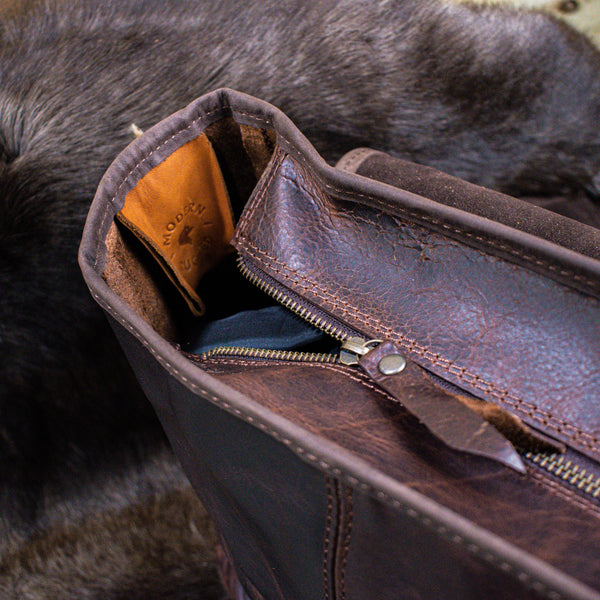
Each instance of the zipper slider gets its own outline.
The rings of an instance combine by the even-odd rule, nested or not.
[[[374,339],[370,340],[366,340],[360,337],[348,337],[343,342],[340,349],[339,359],[340,363],[348,366],[359,365],[359,359],[380,344],[383,341]]]
[[[453,449],[486,457],[501,463],[523,474],[526,470],[520,456],[510,442],[491,424],[461,401],[457,395],[435,384],[422,368],[413,362],[405,359],[400,348],[392,341],[368,340],[357,337],[350,337],[345,340],[341,348],[339,361],[345,365],[358,365],[370,378],[376,384],[385,391],[415,417],[437,438]]]

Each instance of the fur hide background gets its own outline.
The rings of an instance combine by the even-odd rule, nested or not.
[[[205,92],[227,85],[271,102],[287,113],[331,163],[355,146],[371,146],[516,195],[565,195],[580,192],[597,199],[600,186],[600,55],[588,39],[548,14],[429,0],[255,0],[58,0],[0,1],[0,473],[0,597],[7,600],[76,599],[208,599],[224,597],[215,572],[214,531],[166,443],[157,420],[138,387],[102,314],[92,301],[78,271],[76,254],[85,215],[101,176],[117,153],[132,140],[132,122],[144,130]]]
[[[495,5],[502,5],[517,8],[533,9],[545,11],[556,17],[563,19],[570,25],[588,36],[596,46],[600,47],[600,0],[452,0],[459,2],[464,2],[472,4]]]

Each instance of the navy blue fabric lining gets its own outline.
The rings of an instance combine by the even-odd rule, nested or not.
[[[320,341],[324,338],[324,334],[281,306],[272,306],[256,310],[243,311],[222,319],[205,324],[192,337],[190,344],[190,351],[198,354],[219,346],[240,347],[280,350],[297,350],[309,345]]]

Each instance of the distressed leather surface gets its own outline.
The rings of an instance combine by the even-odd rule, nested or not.
[[[231,554],[241,583],[252,600],[312,600],[316,598],[398,600],[443,598],[447,600],[530,600],[561,597],[556,592],[517,567],[492,564],[482,548],[475,548],[414,512],[395,508],[368,493],[352,490],[287,448],[267,430],[262,429],[216,405],[209,394],[197,394],[166,369],[136,336],[111,319],[118,337],[162,423],[171,442],[199,496],[213,516]],[[505,510],[525,507],[501,501],[496,485],[506,494],[512,491],[505,476],[519,478],[508,469],[485,462],[454,463],[441,453],[438,461],[400,463],[406,456],[396,450],[399,440],[423,439],[423,433],[399,426],[407,415],[386,415],[382,393],[366,387],[375,402],[365,402],[365,383],[353,381],[342,368],[341,379],[317,365],[305,376],[293,365],[275,366],[274,370],[253,367],[244,361],[214,361],[212,373],[233,386],[237,381],[250,396],[264,398],[265,405],[315,431],[357,448],[366,440],[370,454],[368,458],[388,472],[403,471],[410,487],[426,489],[427,494],[463,504],[467,494],[474,498],[473,508],[497,529],[510,527],[509,536],[531,524],[531,513]],[[564,512],[566,503],[541,489],[531,502],[551,501],[546,505],[559,526],[531,536],[531,527],[518,539],[523,545],[544,543],[546,553],[549,549],[573,568],[596,566],[597,538],[589,537],[590,553],[575,537],[589,530],[594,515],[585,515],[585,510]],[[308,385],[299,405],[295,400],[301,381]],[[499,505],[486,506],[486,491],[500,501]],[[354,414],[355,422],[341,427],[339,418]],[[341,385],[339,397],[321,385]],[[438,454],[436,439],[424,458]],[[570,553],[564,543],[569,540],[579,551]],[[355,426],[368,437],[355,437]]]
[[[598,599],[598,594],[580,585],[578,579],[598,588],[598,509],[569,489],[532,473],[527,480],[489,460],[451,452],[367,381],[319,366],[277,365],[255,368],[245,363],[212,365],[210,371],[195,367],[108,287],[102,279],[106,258],[105,237],[126,195],[143,175],[218,119],[232,117],[248,125],[277,128],[279,139],[323,174],[326,166],[280,112],[258,101],[225,89],[199,100],[133,143],[111,167],[92,206],[80,252],[81,268],[94,297],[114,320],[113,325],[190,478],[221,529],[250,597],[307,599],[320,598],[443,598],[447,600],[558,598]],[[598,378],[589,359],[596,347],[595,300],[570,301],[571,290],[517,265],[469,248],[431,228],[388,215],[365,204],[330,198],[293,160],[282,155],[262,184],[269,194],[255,196],[253,226],[261,225],[261,236],[250,228],[237,241],[275,276],[364,332],[389,331],[414,359],[467,388],[488,397],[594,453],[596,447],[583,444],[595,431],[575,433],[566,425],[557,431],[556,419],[595,426],[594,397],[582,401]],[[329,189],[350,188],[385,196],[390,191],[328,173]],[[539,357],[532,365],[540,379],[527,384],[525,362]],[[377,276],[391,272],[403,284],[390,293],[388,281]],[[552,324],[559,347],[537,329]],[[577,343],[566,335],[578,320]],[[566,390],[572,382],[572,410],[560,403],[571,399]],[[460,361],[481,370],[475,378]],[[400,193],[395,196],[404,203],[419,201]],[[540,383],[543,394],[525,398]],[[333,249],[345,252],[339,263],[334,260]],[[533,307],[544,323],[531,322]],[[356,286],[369,286],[370,293],[358,294]],[[508,329],[518,345],[507,345]],[[362,233],[378,244],[362,243]],[[436,347],[448,348],[451,356],[442,355]],[[314,224],[326,234],[315,238]],[[501,276],[501,290],[490,282]],[[323,282],[323,268],[333,276]],[[366,266],[382,267],[376,274]]]
[[[387,392],[434,435],[450,447],[459,451],[482,456],[499,462],[524,473],[525,468],[517,452],[506,438],[490,423],[462,402],[459,397],[438,385],[434,385],[422,368],[409,361],[401,372],[387,375],[381,371],[380,362],[391,355],[402,356],[402,351],[391,342],[384,342],[360,359],[359,364],[371,378],[376,383]]]
[[[564,486],[560,486],[547,475],[531,466],[525,476],[490,460],[451,450],[432,435],[395,400],[378,388],[356,368],[327,364],[280,363],[236,358],[212,358],[202,363],[203,367],[224,382],[258,400],[261,404],[312,432],[324,436],[368,461],[376,468],[555,566],[569,573],[577,573],[580,579],[594,587],[600,579],[600,506]],[[402,536],[395,537],[383,524],[379,535],[389,550],[394,559],[377,566],[374,556],[387,552],[377,547],[376,530],[371,522],[370,543],[359,535],[353,536],[357,561],[361,561],[359,589],[368,589],[369,565],[382,574],[395,569],[401,559]],[[444,563],[443,553],[453,551],[440,548],[441,555],[431,560]],[[388,513],[379,524],[389,517],[390,523],[397,518]],[[406,568],[416,559],[409,553]],[[425,544],[420,553],[427,553]]]
[[[386,183],[436,201],[489,219],[553,241],[558,244],[594,258],[600,258],[600,249],[597,230],[600,226],[600,207],[582,193],[559,197],[531,197],[517,199],[498,192],[475,185],[432,168],[407,161],[365,148],[353,150],[340,160],[337,166],[342,169]],[[556,215],[562,215],[580,222],[568,221]],[[539,208],[544,208],[548,212],[540,214]]]
[[[533,426],[594,457],[600,458],[600,301],[533,271],[459,242],[421,224],[389,214],[391,208],[382,203],[380,210],[334,197],[291,157],[279,152],[241,219],[234,242],[239,251],[264,272],[366,337],[394,340],[412,360],[473,394],[502,406]]]

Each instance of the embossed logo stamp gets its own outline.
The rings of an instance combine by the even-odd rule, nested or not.
[[[148,172],[128,194],[123,208],[118,216],[122,223],[131,229],[153,254],[196,314],[201,314],[203,305],[196,292],[202,276],[231,250],[229,243],[233,234],[233,218],[226,189],[216,156],[208,139],[204,134],[181,147],[163,162]]]

